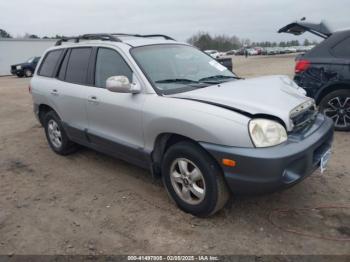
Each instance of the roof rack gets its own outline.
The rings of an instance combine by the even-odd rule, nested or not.
[[[118,33],[114,33],[111,35],[122,36],[127,36],[140,37],[147,38],[158,37],[162,37],[167,40],[173,40],[175,41],[175,39],[173,39],[173,38],[166,35],[160,34],[151,34],[147,35],[133,34]]]
[[[65,37],[61,39],[56,42],[55,46],[60,46],[63,42],[67,42],[70,40],[74,40],[74,43],[79,43],[81,39],[82,40],[100,40],[107,41],[122,42],[119,38],[111,34],[84,34],[84,35],[73,37]]]
[[[74,40],[74,43],[79,43],[81,39],[82,40],[100,40],[105,41],[124,42],[117,36],[128,36],[146,38],[158,37],[162,37],[167,40],[176,40],[166,35],[158,34],[143,35],[137,34],[114,33],[110,34],[100,33],[98,34],[85,34],[80,36],[70,37],[64,37],[56,42],[55,46],[60,46],[63,42],[67,42],[70,40]]]

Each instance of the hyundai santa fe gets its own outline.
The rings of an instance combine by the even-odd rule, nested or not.
[[[305,96],[305,92],[286,76],[268,76],[243,80],[205,53],[190,45],[178,42],[167,36],[159,35],[91,34],[57,41],[56,45],[45,52],[30,84],[35,114],[44,127],[49,146],[58,154],[65,155],[72,153],[81,145],[112,155],[150,170],[153,176],[161,177],[169,195],[182,210],[197,216],[209,216],[223,207],[231,194],[254,194],[276,191],[296,184],[319,168],[323,172],[329,159],[333,133],[333,121],[317,112],[314,100]]]

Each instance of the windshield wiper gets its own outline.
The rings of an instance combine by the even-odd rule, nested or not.
[[[192,83],[196,83],[194,84],[200,83],[199,81],[191,80],[192,79],[178,78],[173,78],[175,79],[170,79],[158,80],[154,82],[157,83],[187,83],[191,84]]]
[[[241,78],[234,76],[217,75],[206,77],[199,79],[199,82],[214,80],[218,80],[233,79],[241,79]]]

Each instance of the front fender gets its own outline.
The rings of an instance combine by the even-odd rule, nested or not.
[[[253,147],[248,131],[248,123],[250,118],[229,110],[215,106],[191,101],[169,98],[159,97],[146,101],[145,105],[143,126],[144,130],[145,148],[148,151],[152,151],[156,140],[159,135],[164,133],[177,134],[191,139],[195,141],[211,143],[221,145],[243,147]],[[158,110],[154,112],[155,107]]]

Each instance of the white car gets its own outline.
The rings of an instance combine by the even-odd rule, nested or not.
[[[220,56],[220,52],[219,52],[216,50],[205,50],[204,52],[206,53],[215,59],[218,59]]]
[[[252,48],[251,49],[247,49],[248,55],[252,56],[253,55],[258,55],[258,51]]]

